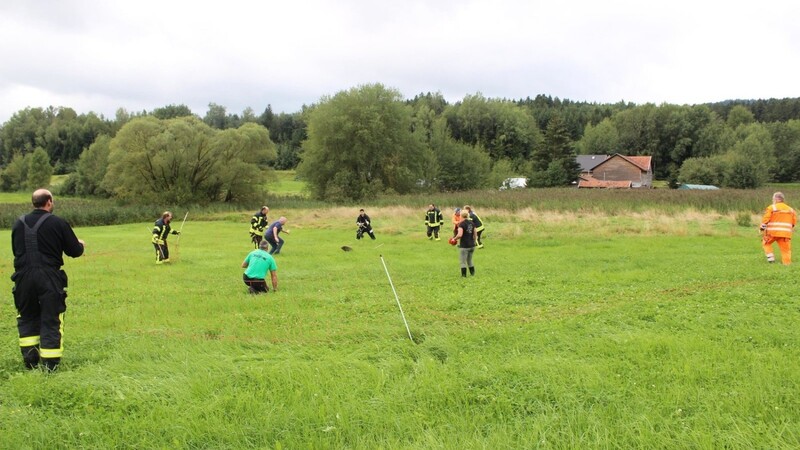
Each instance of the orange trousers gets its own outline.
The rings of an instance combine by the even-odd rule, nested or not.
[[[781,237],[776,237],[765,235],[762,241],[762,245],[765,253],[768,257],[773,254],[773,243],[777,242],[781,255],[782,264],[787,265],[791,264],[791,238]]]

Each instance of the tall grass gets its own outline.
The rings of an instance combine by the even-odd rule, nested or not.
[[[378,240],[356,241],[354,208],[272,210],[289,217],[287,243],[278,257],[280,292],[256,297],[246,295],[239,265],[249,249],[247,217],[187,223],[179,244],[171,239],[174,263],[157,267],[144,223],[76,229],[87,242],[86,256],[66,262],[71,281],[64,360],[61,371],[51,375],[21,369],[11,302],[0,303],[0,430],[1,448],[788,448],[800,447],[800,330],[800,304],[794,294],[797,268],[765,264],[754,229],[738,226],[734,214],[705,213],[565,214],[520,208],[516,213],[486,207],[486,248],[475,255],[476,277],[461,279],[454,247],[426,239],[418,206],[369,207]],[[384,258],[415,338],[409,341],[379,256]],[[0,265],[9,274],[11,258],[4,252]],[[10,290],[10,280],[2,278],[0,289]]]
[[[688,210],[726,214],[733,213],[741,215],[743,223],[750,214],[759,214],[770,201],[773,191],[784,190],[789,204],[800,197],[800,187],[793,184],[767,186],[753,190],[731,190],[701,191],[658,189],[644,189],[624,190],[557,188],[551,189],[479,190],[451,193],[420,193],[408,195],[386,195],[354,204],[339,204],[343,207],[390,207],[398,205],[424,209],[429,203],[435,203],[444,209],[471,204],[479,210],[493,209],[516,212],[525,210],[588,214],[615,215],[653,212],[672,215]],[[219,204],[207,206],[187,205],[120,205],[110,200],[58,198],[58,212],[75,226],[109,225],[148,220],[157,216],[166,209],[174,211],[193,211],[193,217],[211,220],[231,218],[239,213],[246,215],[251,214],[264,203],[273,209],[324,209],[335,205],[310,198],[303,181],[297,179],[294,171],[271,171],[266,177],[267,194],[256,204]],[[9,228],[17,217],[30,210],[30,193],[0,193],[0,228]]]
[[[423,206],[432,202],[438,205],[458,205],[472,204],[476,207],[502,209],[513,211],[529,208],[540,211],[593,212],[613,215],[651,210],[671,214],[690,209],[723,213],[746,211],[762,211],[771,201],[772,194],[776,188],[768,187],[754,190],[730,190],[702,191],[659,189],[637,189],[625,190],[558,188],[543,189],[487,190],[453,193],[419,194],[398,197],[387,197],[366,203],[370,205],[387,206],[394,204],[415,205]],[[795,198],[800,205],[800,189],[788,188],[784,192],[789,203]]]
[[[74,226],[90,226],[124,224],[145,221],[155,221],[165,210],[171,210],[177,219],[182,219],[185,213],[190,212],[193,220],[237,220],[242,217],[248,218],[260,208],[261,204],[221,203],[208,205],[121,205],[112,200],[56,197],[54,213],[62,217]],[[19,216],[30,212],[32,208],[29,193],[24,200],[17,200],[11,203],[0,194],[0,228],[10,228]],[[293,208],[300,204],[324,206],[323,202],[313,202],[299,198],[297,205],[291,197],[274,197],[268,195],[264,201],[272,208]]]

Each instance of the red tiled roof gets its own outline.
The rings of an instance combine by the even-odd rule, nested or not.
[[[649,171],[651,167],[651,163],[652,157],[650,156],[623,156],[628,160],[638,166],[641,170],[645,171]]]

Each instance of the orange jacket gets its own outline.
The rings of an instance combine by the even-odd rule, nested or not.
[[[456,214],[454,213],[451,220],[453,224],[454,228],[458,226],[462,219],[460,215],[460,213]]]
[[[791,238],[794,226],[796,225],[796,214],[794,210],[783,202],[768,206],[766,209],[762,219],[762,229],[764,229],[766,235],[776,237]]]

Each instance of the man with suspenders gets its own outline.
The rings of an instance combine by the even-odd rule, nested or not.
[[[11,278],[14,283],[13,294],[18,316],[19,343],[25,366],[32,369],[41,364],[47,370],[52,371],[58,367],[63,353],[63,316],[66,309],[67,285],[67,275],[61,268],[63,264],[62,253],[74,258],[84,254],[84,241],[76,237],[71,227],[64,219],[53,215],[53,196],[47,189],[38,189],[32,195],[33,212],[19,218],[12,227],[12,244],[15,271]]]

